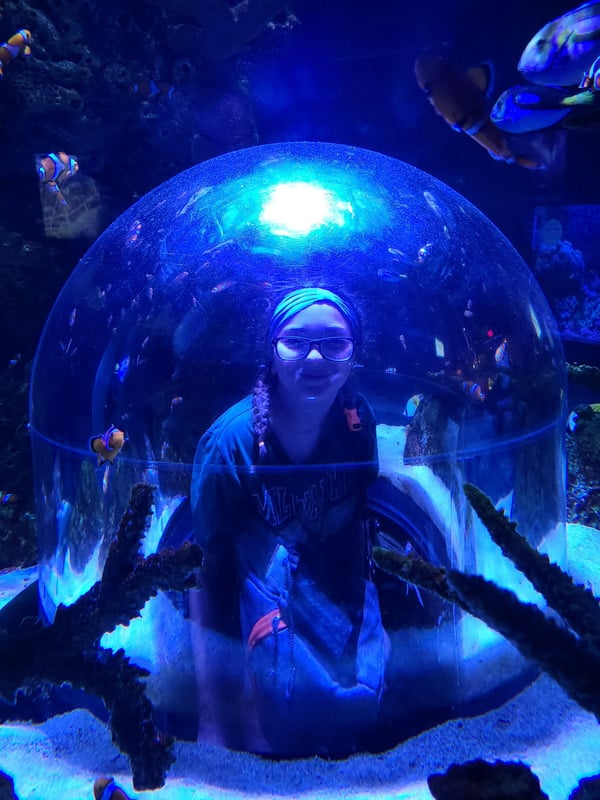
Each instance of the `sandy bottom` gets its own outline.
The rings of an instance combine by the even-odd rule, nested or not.
[[[551,800],[565,800],[581,778],[600,773],[600,727],[594,716],[582,710],[549,678],[544,675],[508,703],[484,715],[445,723],[378,755],[357,755],[341,761],[327,761],[318,758],[276,762],[243,753],[232,753],[216,747],[182,742],[176,745],[176,759],[163,788],[151,793],[133,793],[127,760],[112,744],[108,728],[86,711],[78,710],[52,719],[41,725],[15,724],[0,726],[0,768],[13,777],[19,800],[91,800],[93,779],[103,774],[112,775],[131,795],[173,800],[232,798],[382,798],[398,800],[431,800],[425,779],[432,773],[445,771],[452,763],[462,763],[475,758],[519,760],[531,766]],[[600,531],[569,525],[569,571],[596,591],[600,588]]]

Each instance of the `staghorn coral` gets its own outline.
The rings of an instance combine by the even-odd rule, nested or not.
[[[373,558],[382,569],[420,587],[433,591],[477,617],[511,641],[525,657],[533,660],[562,686],[573,699],[600,719],[600,608],[599,602],[589,590],[574,583],[568,575],[528,544],[502,512],[497,511],[489,499],[472,484],[464,484],[464,491],[471,504],[497,544],[530,581],[560,618],[558,622],[535,605],[521,602],[513,592],[501,588],[479,576],[438,568],[417,559],[374,547]]]
[[[166,772],[173,761],[173,738],[161,733],[155,723],[153,705],[145,695],[144,679],[149,673],[129,661],[122,650],[113,653],[99,645],[103,634],[139,615],[147,599],[161,590],[183,591],[199,586],[197,573],[202,564],[202,551],[196,544],[186,544],[177,550],[167,549],[146,558],[139,555],[140,542],[147,527],[154,495],[153,487],[139,482],[132,487],[130,500],[109,550],[102,578],[72,605],[59,607],[53,625],[43,628],[37,619],[27,619],[14,631],[0,631],[0,644],[3,655],[3,666],[0,675],[0,695],[13,703],[19,691],[39,692],[45,686],[69,684],[101,699],[107,708],[113,741],[130,760],[135,789],[156,789],[164,784]],[[10,718],[5,709],[4,719]]]
[[[412,556],[405,556],[379,547],[373,549],[373,557],[380,568],[422,588],[432,591],[481,619],[512,642],[524,656],[533,660],[562,686],[573,699],[600,719],[600,603],[591,591],[573,582],[569,575],[530,545],[517,531],[516,525],[508,520],[479,489],[471,484],[463,484],[465,495],[497,545],[544,597],[548,605],[560,617],[558,622],[534,605],[520,602],[514,593],[501,588],[479,576],[436,567]],[[492,798],[545,798],[535,775],[525,768],[518,774],[513,763],[474,761],[464,765],[452,765],[445,775],[431,775],[428,780],[430,791],[439,800],[449,797]],[[600,775],[582,780],[570,796],[570,800],[597,796]]]

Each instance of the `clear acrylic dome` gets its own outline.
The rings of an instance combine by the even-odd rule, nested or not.
[[[291,288],[314,286],[327,287],[350,301],[361,317],[362,335],[352,381],[375,409],[380,467],[368,501],[381,526],[431,560],[484,575],[517,592],[522,599],[535,599],[522,578],[491,541],[464,499],[462,483],[474,483],[509,514],[529,541],[561,564],[565,551],[563,430],[566,380],[561,343],[549,307],[528,268],[509,242],[472,204],[436,179],[398,160],[355,147],[312,142],[266,145],[230,153],[187,170],[143,197],[102,234],[72,273],[48,318],[33,368],[30,415],[39,524],[41,604],[50,620],[58,603],[71,603],[100,577],[107,549],[134,482],[144,479],[158,486],[154,519],[143,547],[152,553],[186,502],[197,441],[216,418],[251,389],[259,364],[269,358],[268,325],[274,307]],[[440,711],[449,715],[526,675],[527,665],[504,640],[467,615],[384,581],[380,589],[391,647],[392,725],[397,736]],[[132,657],[152,671],[147,692],[168,717],[186,717],[188,690],[198,681],[190,651],[190,622],[161,594],[129,629],[105,637],[110,646],[124,645]],[[88,443],[113,425],[126,433],[126,444],[113,463],[98,465]]]

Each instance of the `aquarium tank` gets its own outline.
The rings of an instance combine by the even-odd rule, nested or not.
[[[251,391],[259,365],[271,356],[267,333],[272,310],[289,290],[323,286],[352,302],[363,330],[350,380],[375,411],[380,473],[369,488],[368,505],[379,536],[438,565],[479,573],[530,602],[542,602],[490,538],[464,498],[463,483],[473,483],[513,520],[529,542],[560,565],[565,561],[565,370],[561,343],[551,311],[533,275],[505,237],[473,204],[437,179],[402,161],[357,147],[315,142],[260,145],[225,154],[180,173],[137,201],[96,240],[65,284],[46,322],[33,367],[30,411],[39,533],[39,592],[44,617],[51,622],[60,603],[71,604],[101,577],[104,560],[134,483],[142,480],[156,486],[154,513],[142,548],[149,555],[166,541],[179,542],[194,536],[189,497],[194,455],[199,439],[220,414]],[[376,578],[389,645],[387,713],[373,741],[384,746],[431,721],[483,705],[532,678],[532,668],[502,637],[455,607],[381,573]],[[147,691],[171,731],[194,731],[195,706],[188,700],[198,680],[192,650],[193,631],[184,599],[159,593],[130,626],[105,637],[106,646],[121,647],[151,673]],[[226,666],[227,641],[213,655]]]

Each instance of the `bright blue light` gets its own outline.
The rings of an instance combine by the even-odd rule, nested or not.
[[[259,221],[269,226],[274,234],[291,237],[303,236],[318,228],[328,225],[343,226],[349,216],[353,216],[354,212],[350,203],[342,201],[331,191],[313,183],[297,181],[278,184],[272,187],[259,216]]]

